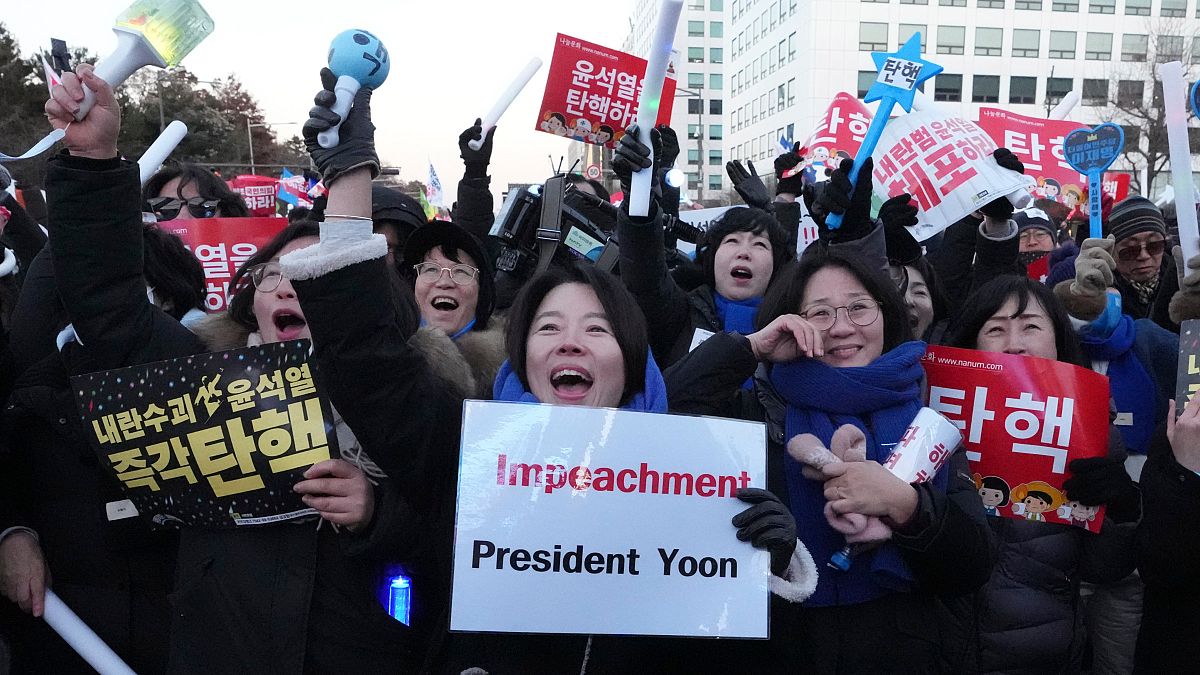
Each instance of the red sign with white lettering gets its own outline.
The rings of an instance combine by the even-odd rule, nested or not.
[[[1109,379],[1086,369],[1057,361],[1017,355],[935,346],[929,347],[923,361],[929,384],[929,407],[941,413],[963,432],[963,444],[981,497],[989,515],[1071,525],[1098,533],[1103,519],[1104,507],[1089,507],[1067,499],[1061,485],[1069,475],[1067,467],[1071,460],[1107,456],[1109,435]]]
[[[229,285],[236,270],[284,228],[289,223],[285,217],[251,217],[247,218],[216,218],[168,221],[159,223],[159,227],[180,237],[185,245],[199,261],[204,271],[206,287],[205,309],[211,313],[227,309],[230,292]]]

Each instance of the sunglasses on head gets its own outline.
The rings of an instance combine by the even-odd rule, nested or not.
[[[1152,257],[1162,254],[1165,250],[1166,240],[1155,240],[1119,249],[1117,251],[1117,258],[1122,261],[1128,262],[1133,261],[1139,258],[1143,249]]]
[[[158,221],[167,221],[175,219],[185,206],[193,218],[211,218],[217,216],[219,201],[198,196],[185,200],[172,197],[155,197],[146,201],[146,210],[154,214]]]

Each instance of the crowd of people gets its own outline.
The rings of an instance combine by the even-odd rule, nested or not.
[[[204,271],[179,239],[156,226],[161,220],[246,216],[243,201],[206,169],[171,165],[141,187],[138,167],[119,153],[120,110],[110,87],[83,64],[54,88],[44,110],[67,147],[49,160],[44,211],[6,196],[0,207],[0,284],[2,433],[0,448],[0,634],[14,672],[87,672],[83,661],[40,620],[51,587],[138,673],[313,672],[565,673],[586,672],[1045,673],[1198,672],[1200,660],[1190,642],[1200,629],[1200,404],[1175,410],[1179,323],[1200,317],[1200,260],[1182,261],[1161,211],[1141,195],[1106,204],[1103,239],[1036,206],[1018,212],[1006,197],[990,202],[925,243],[908,233],[918,214],[908,194],[890,197],[873,217],[871,189],[850,183],[851,159],[814,184],[792,175],[798,149],[780,154],[771,181],[732,161],[727,172],[746,204],[729,210],[704,231],[692,258],[679,254],[668,222],[678,214],[678,191],[663,180],[680,149],[672,128],[651,129],[651,151],[632,128],[620,140],[611,166],[627,196],[633,173],[648,168],[654,176],[649,215],[635,216],[595,181],[569,175],[566,201],[620,245],[612,269],[553,245],[523,272],[504,264],[488,170],[497,137],[477,121],[458,138],[465,167],[452,220],[427,222],[417,201],[379,184],[370,87],[360,89],[345,120],[332,111],[334,78],[326,69],[303,133],[310,157],[328,189],[327,202],[293,220],[236,271],[227,312],[204,313]],[[766,424],[767,484],[738,491],[745,508],[731,522],[711,525],[770,554],[770,639],[744,640],[450,632],[448,621],[461,411],[467,398],[727,417]],[[318,518],[244,529],[171,528],[105,514],[122,493],[90,448],[70,387],[72,375],[297,338],[312,339],[314,373],[333,406],[340,456],[312,466],[294,487]],[[1101,531],[989,515],[962,449],[928,482],[907,484],[881,465],[928,397],[921,362],[931,344],[1059,361],[1100,372],[1112,385],[1108,456],[1071,462],[1065,497],[1087,507],[1107,506]],[[888,534],[845,571],[817,568],[845,545],[827,514],[874,518]],[[385,567],[401,562],[413,579],[412,613],[406,623],[392,618],[375,595]],[[867,461],[805,465],[803,445],[859,443]],[[796,255],[802,211],[820,224],[820,239]],[[1024,172],[1019,159],[1001,147],[993,158],[1006,171]],[[75,122],[85,85],[97,95],[91,114]],[[316,136],[340,122],[340,143],[322,148]],[[1047,279],[1031,279],[1026,267],[1049,256]]]

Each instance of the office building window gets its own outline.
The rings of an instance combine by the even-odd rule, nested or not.
[[[1133,16],[1150,16],[1151,0],[1125,0],[1125,14]]]
[[[1018,10],[1023,10],[1040,11],[1042,8],[1042,0],[1015,0],[1014,4],[1014,8]]]
[[[782,84],[777,87],[776,94],[776,107],[782,111],[786,106],[786,84]]]
[[[868,90],[874,82],[879,72],[872,70],[858,72],[857,98],[862,99],[865,97]]]
[[[999,103],[1000,76],[987,75],[975,75],[973,79],[972,98],[972,102],[991,103]]]
[[[1028,29],[1014,29],[1012,40],[1012,57],[1037,58],[1040,53],[1040,31]]]
[[[1146,61],[1149,48],[1148,40],[1148,36],[1144,34],[1125,34],[1122,38],[1121,60],[1129,62],[1142,62]]]
[[[1052,0],[1052,10],[1058,12],[1078,12],[1079,6],[1078,0]]]
[[[1085,59],[1107,61],[1111,59],[1112,55],[1112,34],[1108,33],[1092,33],[1090,32],[1086,34],[1085,47]]]
[[[898,27],[898,45],[904,45],[914,34],[919,32],[921,35],[921,47],[922,53],[926,53],[926,46],[928,33],[926,25],[920,24],[909,24],[901,23]]]
[[[688,33],[689,37],[704,37],[704,21],[689,21],[688,23]]]
[[[886,51],[888,47],[888,24],[884,23],[868,22],[860,22],[860,30],[859,51]]]
[[[942,73],[936,76],[935,80],[934,99],[937,101],[956,102],[962,100],[962,75],[950,75]]]
[[[1160,62],[1165,62],[1178,60],[1182,60],[1185,43],[1185,38],[1181,36],[1161,35],[1157,37],[1156,54],[1156,59]]]
[[[699,163],[699,149],[689,148],[687,151],[687,163],[693,165]]]
[[[708,175],[708,188],[711,190],[720,190],[722,186],[722,181],[721,174],[716,173]]]
[[[1053,59],[1074,59],[1076,50],[1076,33],[1071,31],[1050,31],[1049,52],[1049,57]]]
[[[1124,132],[1125,144],[1125,148],[1136,148],[1140,146],[1140,141],[1141,131],[1140,127],[1132,125],[1120,125]]]
[[[788,58],[789,62],[795,59],[797,54],[796,47],[796,38],[797,34],[794,32],[789,35],[787,43],[788,43]]]
[[[793,78],[788,80],[787,85],[787,105],[790,107],[795,105],[795,78]]]
[[[1047,103],[1051,105],[1057,105],[1073,88],[1073,78],[1048,77],[1046,93]]]
[[[712,21],[709,25],[709,37],[722,38],[723,36],[723,23],[719,21]]]
[[[891,1],[889,0],[862,0],[862,2],[870,4],[872,3],[881,4],[886,4]]]
[[[688,47],[688,63],[704,63],[704,47]]]
[[[939,26],[937,34],[937,53],[941,54],[960,55],[964,53],[965,41],[965,26]]]
[[[688,139],[691,140],[699,139],[701,135],[701,130],[702,126],[698,124],[688,124]]]
[[[1114,14],[1115,12],[1116,0],[1089,0],[1089,13],[1102,14]]]
[[[723,103],[722,99],[711,99],[709,102],[709,114],[715,115],[719,115],[723,113]]]
[[[1105,79],[1083,79],[1082,104],[1086,106],[1093,106],[1102,107],[1107,105],[1108,99],[1109,81]]]
[[[928,5],[928,0],[900,0],[900,5]]]
[[[722,125],[718,124],[713,125],[709,125],[709,140],[722,140],[723,136]]]
[[[718,64],[723,63],[723,48],[714,47],[709,49],[709,61],[712,63],[716,63]]]
[[[709,88],[715,90],[719,90],[723,89],[723,75],[716,73],[709,74]]]
[[[1018,76],[1010,77],[1009,104],[1033,104],[1036,100],[1037,81],[1035,77]]]
[[[1185,16],[1186,12],[1187,0],[1161,0],[1160,13],[1161,17],[1168,17],[1181,18]]]
[[[1144,91],[1145,83],[1140,80],[1120,80],[1118,83],[1117,100],[1117,105],[1124,107],[1138,107],[1142,105],[1144,97]]]
[[[704,89],[704,73],[688,73],[688,87],[694,89]]]
[[[703,110],[703,99],[696,97],[690,97],[688,100],[688,114],[702,114]]]
[[[977,7],[982,8],[988,8],[1003,9],[1005,4],[1004,0],[977,0]]]
[[[723,11],[724,5],[724,0],[709,0],[709,6],[711,11]]]
[[[939,5],[943,6],[958,7],[966,7],[966,0],[939,0]]]
[[[975,45],[975,55],[984,56],[1001,56],[1003,39],[1003,32],[1002,28],[981,27],[976,28]]]
[[[721,150],[709,150],[708,165],[714,165],[719,166],[723,164],[722,154]]]

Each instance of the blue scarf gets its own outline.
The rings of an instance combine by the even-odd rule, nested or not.
[[[661,373],[652,356],[648,350],[644,386],[641,391],[634,395],[627,405],[621,406],[621,410],[629,410],[647,412],[666,413],[668,408],[665,383]],[[499,401],[541,403],[534,395],[524,387],[519,377],[506,360],[502,365],[496,377],[493,389],[493,399]]]
[[[769,379],[787,404],[786,439],[809,432],[828,445],[836,428],[850,423],[862,430],[867,438],[867,459],[879,462],[885,460],[921,407],[921,384],[924,374],[921,363],[927,345],[921,341],[906,342],[864,367],[834,368],[809,358],[774,366]],[[820,574],[816,591],[804,604],[811,606],[847,605],[870,601],[893,592],[911,590],[913,578],[897,547],[890,543],[858,554],[847,572],[827,572]],[[802,541],[820,565],[845,545],[844,536],[831,528],[824,518],[823,483],[803,477],[800,464],[785,454],[784,469],[791,509]],[[944,491],[947,481],[945,469],[934,478],[934,485]]]
[[[1079,331],[1081,347],[1087,357],[1093,360],[1105,360],[1109,362],[1107,373],[1110,383],[1112,398],[1119,412],[1133,414],[1133,424],[1118,426],[1124,442],[1130,452],[1136,454],[1145,454],[1149,440],[1154,431],[1156,391],[1154,382],[1138,358],[1133,347],[1136,335],[1136,324],[1129,315],[1121,315],[1110,335],[1106,337],[1096,331],[1084,330]]]
[[[739,301],[730,300],[715,291],[713,295],[716,312],[723,325],[723,330],[735,332],[745,335],[755,332],[754,323],[754,318],[758,308],[763,300],[761,296]]]

